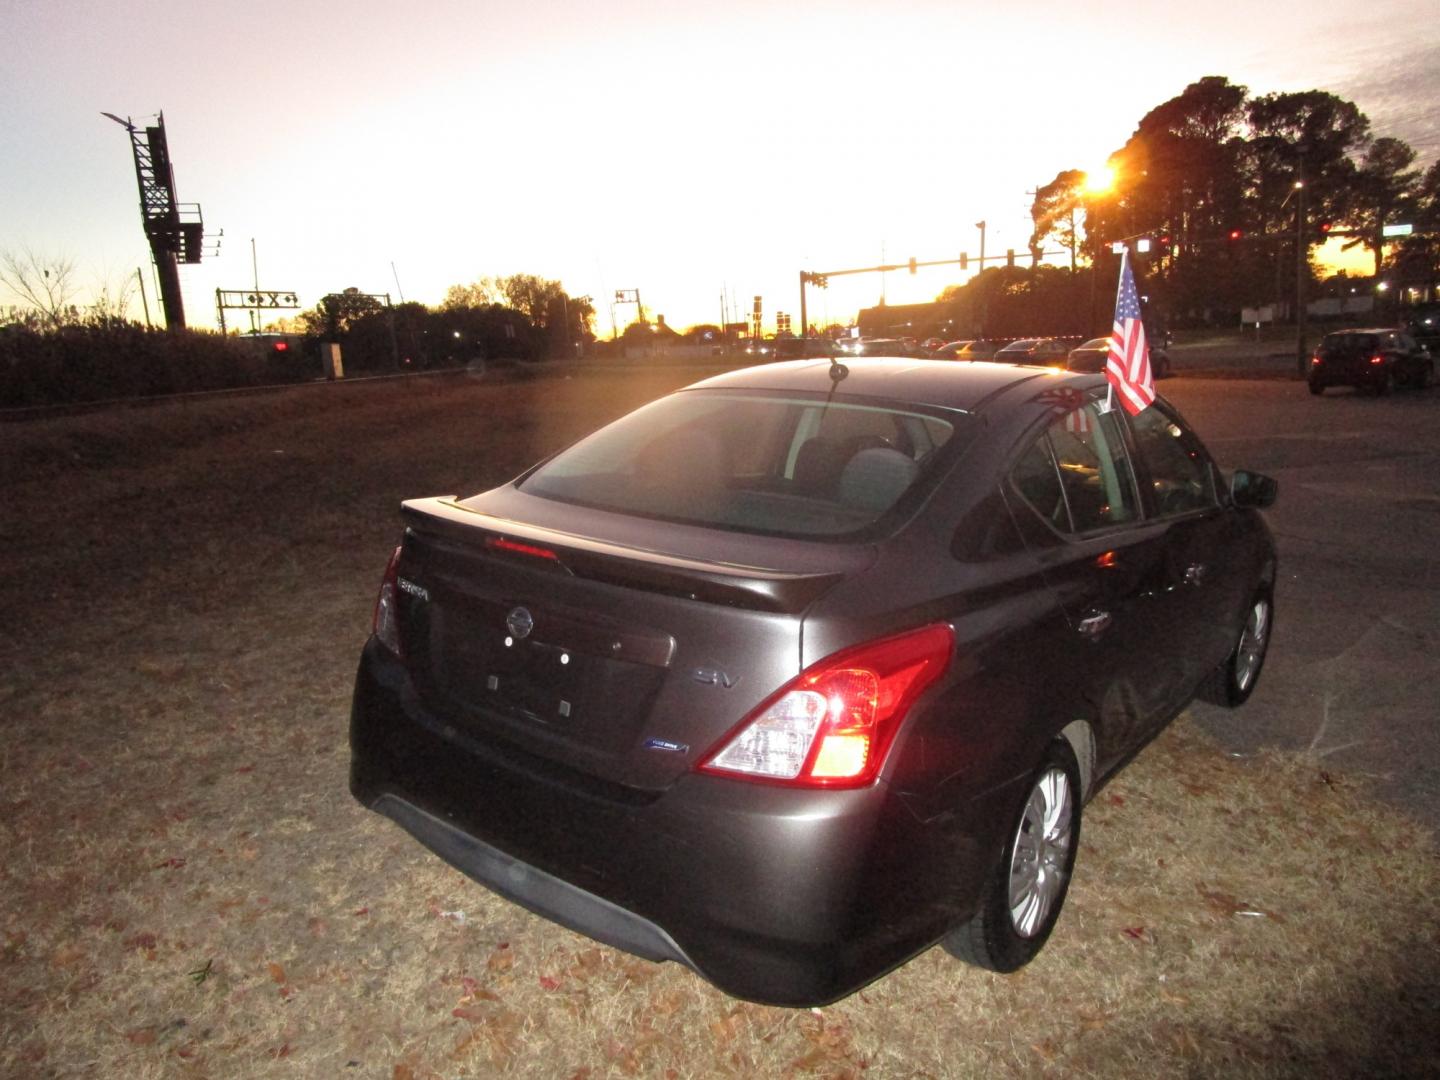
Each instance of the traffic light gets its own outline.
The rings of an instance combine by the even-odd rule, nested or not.
[[[1006,258],[1006,265],[1009,267],[1014,267],[1015,263],[1015,254],[1014,249],[1007,249]]]
[[[908,265],[909,272],[913,275],[917,273],[917,258],[912,256],[909,260]]]
[[[959,266],[962,271],[968,269],[968,253],[961,252],[959,258]]]
[[[1322,235],[1328,235],[1332,231],[1333,223],[1329,221],[1323,221],[1319,223],[1319,230]]]
[[[1229,240],[1233,242],[1242,239],[1244,235],[1243,230],[1236,228],[1232,228],[1227,235]]]

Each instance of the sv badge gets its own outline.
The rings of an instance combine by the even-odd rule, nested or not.
[[[700,684],[717,686],[726,689],[730,689],[738,685],[739,679],[717,668],[702,668],[693,669],[691,675],[692,679]]]

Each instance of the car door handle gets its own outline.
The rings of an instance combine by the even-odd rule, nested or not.
[[[1186,585],[1199,586],[1203,583],[1207,573],[1207,568],[1205,564],[1199,563],[1193,563],[1186,568],[1184,574],[1184,581]]]
[[[1077,628],[1080,633],[1091,640],[1097,640],[1109,626],[1113,620],[1111,613],[1104,611],[1096,611],[1082,619],[1078,624]]]

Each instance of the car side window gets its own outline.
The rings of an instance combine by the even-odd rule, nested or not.
[[[1011,471],[1011,483],[1038,515],[1063,533],[1084,533],[1132,521],[1138,516],[1135,485],[1121,430],[1114,414],[1101,415],[1093,405],[1085,405],[1056,421],[1020,458]]]
[[[1021,456],[1011,471],[1011,484],[1037,514],[1060,532],[1071,532],[1071,526],[1062,488],[1047,436],[1042,434]]]
[[[1117,418],[1113,413],[1100,414],[1092,403],[1068,414],[1051,425],[1048,433],[1055,455],[1074,531],[1084,533],[1132,521],[1138,516],[1136,491],[1132,472]]]
[[[1143,410],[1130,420],[1137,455],[1153,491],[1155,507],[1160,516],[1168,516],[1206,509],[1217,505],[1214,471],[1207,455],[1198,440],[1176,420],[1156,406]]]

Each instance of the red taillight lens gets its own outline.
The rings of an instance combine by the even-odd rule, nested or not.
[[[400,636],[398,570],[402,547],[396,547],[387,565],[374,609],[372,631],[378,641],[398,657],[404,657]]]
[[[1378,365],[1383,363],[1384,359],[1382,355],[1377,354],[1370,358],[1370,363],[1373,365]]]
[[[488,537],[484,543],[489,549],[554,561],[558,561],[558,556],[555,551],[539,546],[512,540],[502,537]]]
[[[765,701],[700,764],[700,770],[714,774],[805,787],[856,787],[871,783],[879,773],[899,725],[917,698],[947,670],[953,647],[953,632],[947,624],[937,624],[844,650],[811,666]]]

